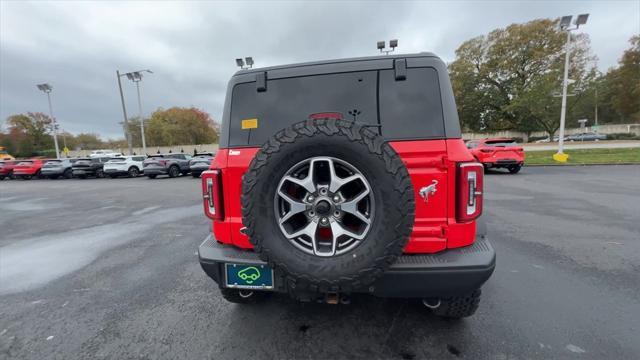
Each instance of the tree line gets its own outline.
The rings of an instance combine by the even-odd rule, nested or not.
[[[152,113],[150,117],[145,120],[145,127],[146,143],[148,147],[159,146],[209,144],[218,142],[219,126],[210,116],[207,112],[193,107],[189,108],[173,107],[165,110],[161,108]],[[11,115],[6,120],[6,131],[0,131],[0,145],[6,148],[9,153],[19,157],[42,156],[55,157],[55,150],[53,136],[53,121],[48,115],[38,112],[27,112],[29,113]],[[98,134],[88,133],[73,134],[66,132],[58,132],[58,138],[59,146],[61,150],[66,146],[70,150],[127,149],[126,139],[112,139],[102,140]],[[142,142],[140,118],[132,118],[128,125],[134,147],[141,147]]]
[[[559,29],[557,20],[539,19],[523,24],[514,24],[468,40],[457,48],[455,60],[448,65],[462,127],[467,131],[488,131],[515,130],[530,134],[535,131],[546,131],[551,137],[559,129],[560,123],[561,92],[564,67],[566,33]],[[570,81],[567,105],[567,127],[579,127],[579,119],[588,119],[588,124],[593,126],[597,107],[599,124],[614,123],[640,123],[640,36],[633,36],[630,40],[630,46],[622,55],[617,66],[604,73],[597,71],[596,58],[591,52],[588,34],[571,34],[569,77]]]

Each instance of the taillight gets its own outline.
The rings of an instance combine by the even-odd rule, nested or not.
[[[223,220],[224,216],[222,193],[221,171],[217,169],[204,171],[201,175],[202,180],[203,202],[205,215],[212,220]]]
[[[483,196],[483,178],[484,170],[482,164],[478,163],[459,163],[457,171],[457,198],[456,217],[458,222],[468,222],[477,218],[482,214]]]

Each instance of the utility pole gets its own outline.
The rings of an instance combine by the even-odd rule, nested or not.
[[[124,126],[123,124],[125,134],[125,138],[127,142],[129,156],[133,154],[132,145],[132,140],[130,134],[126,109],[123,93],[120,77],[122,76],[119,71],[120,70],[116,70],[120,96],[122,105],[124,120]]]

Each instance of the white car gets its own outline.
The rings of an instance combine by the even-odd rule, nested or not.
[[[120,153],[114,152],[116,151],[105,149],[101,149],[103,150],[93,150],[89,156],[91,158],[116,157],[121,156],[123,155]]]
[[[143,163],[146,157],[141,155],[125,156],[120,155],[116,157],[112,158],[104,164],[103,173],[104,171],[105,176],[109,176],[112,178],[125,175],[129,177],[135,178],[143,172]]]

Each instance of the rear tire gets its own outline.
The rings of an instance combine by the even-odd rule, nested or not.
[[[174,165],[173,165],[169,168],[168,173],[169,177],[172,178],[178,177],[180,173],[180,171],[178,167]]]
[[[5,178],[5,176],[4,175],[0,175],[0,181],[4,180]]]
[[[105,175],[102,169],[98,169],[97,171],[96,169],[95,176],[97,178],[104,178],[105,176]]]
[[[73,174],[71,169],[68,169],[64,171],[63,176],[64,178],[69,179],[73,178]]]
[[[200,173],[192,172],[192,177],[195,178],[199,178],[201,174]]]
[[[520,165],[512,165],[508,167],[508,171],[512,174],[516,174],[520,171],[522,166]]]
[[[476,311],[478,309],[482,290],[478,289],[471,293],[463,296],[441,299],[441,303],[439,307],[431,311],[436,315],[443,318],[456,319],[464,318],[473,315]]]
[[[239,304],[246,304],[257,303],[267,298],[269,294],[268,292],[260,291],[247,290],[243,290],[224,288],[220,289],[223,298],[229,302]]]

